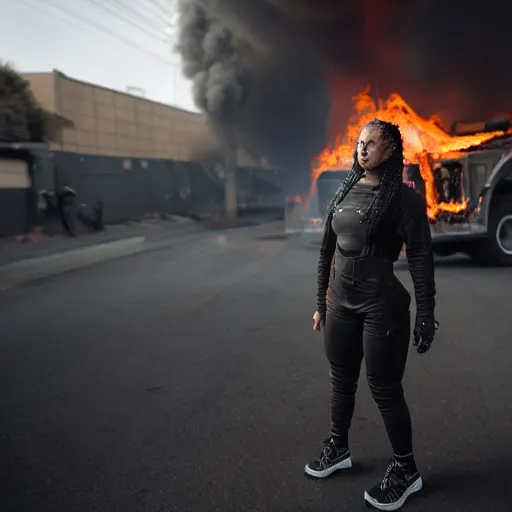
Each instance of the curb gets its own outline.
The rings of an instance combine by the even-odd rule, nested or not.
[[[137,236],[114,241],[96,244],[55,254],[21,260],[0,267],[0,291],[24,283],[40,279],[72,270],[78,269],[99,262],[114,258],[139,247],[145,242],[146,236]]]
[[[149,233],[145,235],[134,236],[98,243],[56,253],[23,259],[0,266],[0,292],[5,291],[13,287],[89,266],[101,262],[150,250],[156,250],[170,247],[177,243],[194,239],[198,236],[205,235],[225,235],[234,230],[230,229],[214,230],[205,230],[194,224],[184,223],[181,227],[171,231]],[[274,222],[247,227],[247,235],[252,236],[260,230],[269,228]]]

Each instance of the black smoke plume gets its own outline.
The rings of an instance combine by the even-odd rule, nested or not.
[[[237,46],[242,44],[228,27],[207,5],[197,0],[181,0],[179,4],[180,8],[180,29],[178,43],[178,49],[183,59],[183,70],[186,77],[193,80],[195,102],[208,116],[215,128],[222,132],[227,127],[233,124],[236,116],[250,95],[253,79],[250,71],[244,64]]]
[[[512,78],[512,40],[509,36],[512,4],[495,0],[484,2],[472,0],[395,0],[387,2],[380,0],[181,0],[180,46],[186,74],[194,79],[196,102],[216,123],[231,123],[240,141],[253,151],[262,155],[272,164],[285,168],[300,181],[307,183],[310,161],[336,133],[342,133],[352,112],[352,97],[368,83],[381,98],[398,91],[421,116],[440,114],[446,127],[456,119],[480,120],[512,112],[512,95],[509,91]]]

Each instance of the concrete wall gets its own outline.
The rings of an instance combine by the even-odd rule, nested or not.
[[[53,158],[55,165],[56,187],[68,186],[76,190],[78,202],[93,205],[100,199],[104,204],[105,223],[114,223],[139,219],[145,215],[155,213],[166,213],[193,217],[224,210],[224,197],[225,187],[223,173],[213,165],[165,159],[128,159],[105,156],[81,155],[65,152],[53,152]],[[252,168],[239,168],[237,185],[238,205],[241,210],[277,209],[282,208],[284,197],[279,174]]]
[[[164,213],[194,217],[224,210],[225,177],[223,170],[219,165],[164,159],[143,159],[81,154],[51,150],[45,144],[0,144],[0,237],[22,234],[37,226],[43,227],[48,232],[55,233],[63,231],[59,219],[52,216],[43,199],[43,192],[58,190],[65,186],[75,189],[77,194],[77,204],[83,203],[93,207],[99,199],[104,203],[104,219],[107,224],[140,219],[149,214]],[[250,167],[240,167],[237,173],[237,195],[239,212],[274,211],[283,209],[284,200],[283,173]]]
[[[8,154],[3,154],[0,148],[0,235],[5,236],[15,235],[26,231],[29,223],[29,207],[31,182],[30,171],[28,162],[22,159],[13,158]]]
[[[204,160],[221,161],[222,155],[218,140],[207,125],[204,116],[125,93],[116,91],[70,78],[58,71],[47,73],[28,73],[23,75],[30,83],[36,98],[46,110],[57,115],[60,120],[60,126],[50,143],[53,149],[68,152],[122,157],[172,159],[185,161]],[[237,160],[238,165],[247,166],[260,166],[244,151],[240,149]]]
[[[36,99],[43,109],[51,113],[57,113],[56,106],[55,81],[54,73],[42,72],[44,73],[26,73],[22,74],[23,78],[28,81]]]

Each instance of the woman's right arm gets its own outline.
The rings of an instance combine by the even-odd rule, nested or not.
[[[327,219],[325,224],[319,258],[318,267],[317,310],[325,320],[326,313],[326,296],[329,283],[331,269],[331,265],[336,245],[336,236],[331,226],[332,214],[330,214]]]

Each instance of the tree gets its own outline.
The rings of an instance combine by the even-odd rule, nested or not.
[[[46,138],[46,113],[38,104],[31,90],[30,85],[10,64],[0,62],[0,142],[44,142]]]

